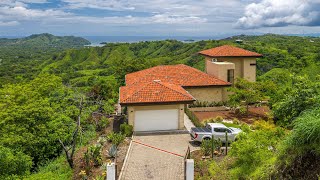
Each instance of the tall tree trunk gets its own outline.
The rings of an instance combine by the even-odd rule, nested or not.
[[[72,137],[71,146],[70,148],[66,148],[68,147],[63,143],[61,139],[59,139],[60,144],[61,144],[66,155],[67,160],[70,167],[72,168],[74,167],[73,158],[75,151],[76,148],[78,135],[80,127],[82,111],[83,107],[83,98],[81,98],[78,108],[79,108],[79,113],[77,119],[77,125]],[[70,151],[71,149],[71,153]]]

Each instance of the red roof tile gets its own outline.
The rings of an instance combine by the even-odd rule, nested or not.
[[[198,53],[200,54],[212,57],[262,57],[262,55],[257,53],[253,52],[240,48],[228,45],[223,45],[225,46],[222,46],[214,48],[201,51]]]
[[[159,80],[162,82],[178,85],[185,87],[209,86],[230,85],[231,84],[194,68],[181,64],[177,65],[168,65],[158,66],[132,73],[126,75],[126,85],[130,85],[138,83],[143,83],[150,82],[154,80]]]
[[[127,104],[148,103],[157,103],[180,102],[190,102],[195,100],[188,92],[181,87],[182,86],[167,83],[158,81],[152,81],[148,83],[140,83],[142,82],[132,85],[120,87],[120,104]]]

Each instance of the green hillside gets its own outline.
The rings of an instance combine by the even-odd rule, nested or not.
[[[40,71],[40,65],[50,58],[56,53],[58,53],[66,49],[75,48],[79,48],[91,43],[87,40],[79,37],[67,36],[56,36],[49,34],[39,34],[35,35],[32,35],[28,37],[15,39],[0,38],[0,85],[5,83],[12,82],[19,82],[31,78]]]
[[[320,175],[320,163],[313,160],[320,158],[319,118],[320,110],[320,38],[284,36],[269,34],[261,36],[236,36],[221,40],[211,40],[188,43],[172,40],[132,43],[109,43],[102,47],[82,47],[89,42],[81,38],[71,37],[58,37],[47,34],[40,34],[21,39],[0,39],[0,167],[0,179],[22,179],[26,177],[33,179],[56,179],[71,178],[73,170],[67,166],[60,141],[70,145],[77,125],[75,120],[81,117],[81,135],[78,139],[77,147],[83,146],[99,134],[100,122],[93,121],[92,111],[105,116],[114,112],[114,105],[118,100],[118,91],[120,86],[124,84],[124,78],[127,73],[133,72],[158,65],[175,64],[182,63],[203,70],[204,66],[204,58],[196,53],[202,50],[226,44],[233,45],[263,54],[257,61],[257,83],[242,81],[242,85],[234,85],[235,96],[240,102],[241,107],[242,98],[252,94],[260,96],[267,100],[271,112],[268,116],[268,121],[256,121],[252,127],[256,131],[250,131],[250,127],[245,123],[241,125],[246,131],[232,147],[228,156],[220,162],[209,161],[205,164],[195,164],[198,168],[207,170],[202,179],[291,179],[296,176],[300,179],[311,179]],[[242,39],[243,43],[235,43],[236,39]],[[79,109],[85,107],[84,111]]]
[[[81,46],[90,44],[90,42],[84,38],[71,36],[55,36],[51,34],[45,33],[41,34],[36,34],[23,38],[10,39],[6,38],[0,38],[0,47],[9,46],[41,46],[45,48],[48,47],[64,48],[77,47],[81,47]]]
[[[121,83],[123,83],[125,74],[150,67],[158,65],[183,63],[197,68],[203,71],[204,67],[204,58],[196,53],[202,50],[226,44],[232,44],[250,50],[263,54],[265,56],[257,61],[257,72],[258,76],[263,74],[274,68],[284,68],[294,73],[299,73],[303,71],[306,73],[312,73],[312,71],[318,71],[316,67],[320,60],[320,38],[298,37],[294,37],[275,35],[265,35],[263,36],[239,36],[217,41],[213,40],[190,43],[185,43],[178,41],[172,40],[148,42],[107,44],[103,47],[95,47],[79,49],[74,49],[68,50],[52,58],[42,70],[42,72],[47,72],[59,75],[67,82],[74,78],[83,78],[86,76],[94,77],[99,76],[108,76],[113,75]],[[244,39],[244,44],[235,44],[235,39]],[[308,71],[305,70],[307,67]]]

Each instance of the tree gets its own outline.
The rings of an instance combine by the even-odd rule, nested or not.
[[[261,100],[262,100],[263,96],[258,87],[258,84],[254,82],[250,82],[244,79],[238,78],[236,81],[233,88],[232,86],[229,90],[229,91],[233,93],[229,96],[229,103],[232,107],[236,107],[244,105],[246,108],[246,112],[248,112],[249,106],[251,104],[253,104]]]
[[[60,143],[66,156],[66,158],[70,167],[73,168],[74,164],[73,159],[76,148],[78,144],[79,139],[82,132],[80,131],[82,130],[81,123],[82,118],[85,119],[92,113],[94,109],[96,109],[102,105],[102,101],[92,101],[91,98],[81,93],[76,93],[73,98],[68,100],[73,101],[73,106],[74,104],[77,109],[78,112],[77,112],[75,124],[75,128],[72,134],[71,138],[70,138],[64,142],[62,139],[59,139],[59,143]]]
[[[31,157],[35,167],[39,164],[56,157],[60,154],[61,148],[57,140],[62,137],[63,140],[68,139],[70,135],[70,132],[75,128],[72,124],[72,119],[74,115],[74,106],[69,104],[66,97],[68,97],[71,93],[62,83],[61,78],[53,75],[42,75],[27,83],[14,84],[10,85],[5,85],[3,89],[0,89],[0,146],[8,147],[13,150],[17,150]]]
[[[274,116],[277,122],[282,125],[290,125],[293,120],[300,115],[300,113],[315,106],[319,104],[319,100],[320,90],[319,91],[320,83],[318,82],[312,81],[307,77],[297,76],[292,77],[292,82],[291,86],[286,88],[283,97],[278,102],[274,103],[272,107]]]
[[[83,112],[84,106],[84,98],[82,95],[79,99],[79,101],[77,107],[79,111],[77,116],[76,127],[73,133],[71,141],[68,145],[70,146],[65,145],[61,139],[59,139],[59,141],[66,155],[66,158],[68,162],[70,167],[73,168],[74,164],[73,163],[73,159],[77,143],[79,133],[81,122],[81,117]]]

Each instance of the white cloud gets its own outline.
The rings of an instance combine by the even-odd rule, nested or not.
[[[46,10],[34,9],[29,9],[26,7],[20,6],[12,7],[7,6],[3,7],[0,7],[0,20],[3,26],[7,21],[7,24],[14,24],[11,22],[15,22],[16,26],[18,21],[40,21],[45,24],[56,23],[60,23],[79,24],[83,23],[104,24],[122,24],[126,25],[133,24],[137,25],[140,24],[174,24],[197,23],[201,23],[206,22],[206,19],[193,16],[176,16],[168,14],[158,14],[148,17],[119,16],[105,17],[98,17],[84,16],[76,15],[72,13],[68,13],[61,10],[56,10],[50,9]]]
[[[127,25],[136,25],[157,24],[187,24],[185,23],[194,24],[202,23],[206,22],[206,19],[192,16],[183,17],[179,16],[173,16],[166,14],[159,14],[149,17],[142,17],[126,16],[122,17],[118,16],[108,17],[99,17],[77,16],[67,16],[58,18],[54,21],[58,21],[68,23],[85,23],[100,24]]]
[[[3,26],[15,26],[19,24],[19,22],[15,21],[11,21],[3,22],[5,21],[0,21],[0,27]]]
[[[72,9],[87,8],[101,9],[118,10],[133,10],[134,8],[135,7],[131,7],[129,3],[126,2],[128,1],[118,0],[93,0],[95,1],[89,0],[61,0],[64,2],[68,3],[68,5],[67,7]]]
[[[0,2],[0,6],[3,5],[14,6],[18,5],[22,6],[26,6],[26,4],[33,3],[46,3],[49,1],[45,0],[1,0]]]
[[[48,3],[51,1],[45,0],[0,0],[0,21],[5,22],[9,21],[26,22],[35,22],[50,25],[50,23],[54,23],[67,24],[65,23],[76,24],[87,23],[96,24],[103,23],[119,25],[119,24],[126,25],[155,24],[167,24],[176,25],[180,24],[184,25],[201,24],[208,24],[226,22],[231,22],[236,20],[236,15],[238,15],[244,5],[241,1],[235,0],[225,0],[222,4],[220,0],[187,0],[183,1],[179,0],[154,0],[150,1],[140,0],[59,0],[64,3],[64,6],[53,9],[33,9],[29,7],[29,3]],[[101,9],[105,10],[116,11],[118,15],[106,14],[104,17],[91,15],[86,15],[71,13],[75,9],[82,9],[84,8]],[[136,16],[135,13],[141,14]],[[120,15],[124,12],[123,16]]]
[[[144,0],[61,0],[66,3],[66,8],[77,9],[88,8],[101,9],[105,9],[117,11],[140,12],[152,13],[157,14],[169,14],[175,16],[206,16],[210,15],[213,19],[217,16],[222,14],[226,14],[230,15],[230,12],[236,13],[239,12],[244,5],[241,1],[237,0],[224,0],[222,3],[221,0],[183,0],[185,1],[177,0],[152,0],[148,1]]]
[[[206,18],[202,18],[194,16],[177,16],[166,14],[158,14],[151,17],[151,21],[155,23],[173,24],[189,23],[190,24],[199,23],[203,23],[207,22],[207,20]]]
[[[247,29],[253,28],[266,27],[276,27],[292,25],[305,26],[320,26],[320,0],[264,0],[259,3],[251,3],[245,8],[245,12],[244,16],[240,18],[237,22],[236,27]]]
[[[31,20],[49,20],[53,18],[59,18],[73,15],[71,13],[67,13],[63,11],[59,10],[47,9],[49,10],[29,9],[27,7],[21,6],[10,7],[8,6],[2,6],[4,7],[0,7],[0,20],[11,21]]]

